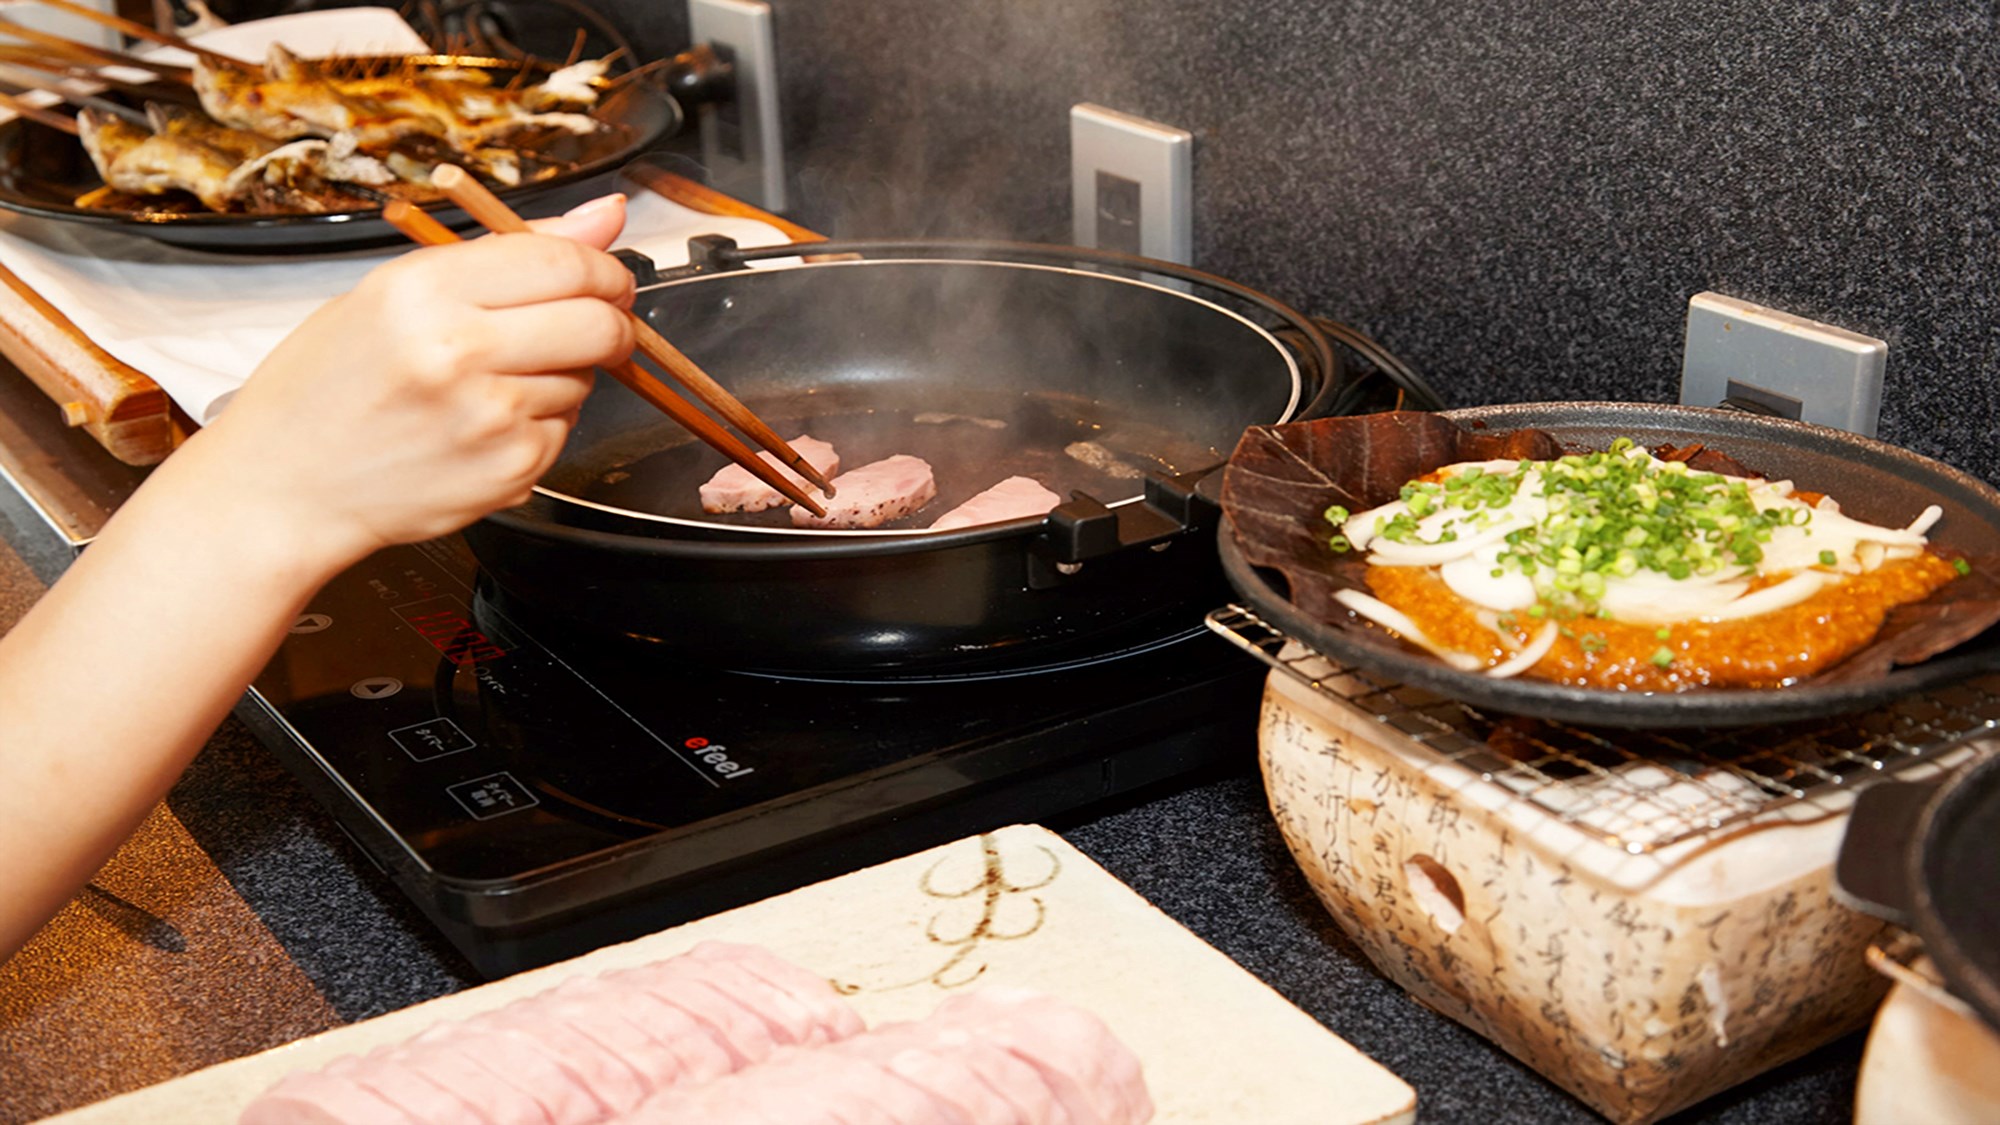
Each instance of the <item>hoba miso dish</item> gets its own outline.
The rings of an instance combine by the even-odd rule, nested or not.
[[[1505,459],[1448,464],[1406,483],[1395,500],[1364,511],[1328,508],[1330,550],[1364,556],[1366,590],[1342,588],[1333,600],[1463,671],[1630,691],[1782,687],[1825,669],[1870,643],[1893,607],[1921,601],[1970,569],[1928,549],[1926,534],[1943,513],[1933,504],[1901,527],[1877,526],[1844,515],[1836,498],[1795,488],[1791,482],[1699,470],[1619,438],[1607,450],[1546,459]]]

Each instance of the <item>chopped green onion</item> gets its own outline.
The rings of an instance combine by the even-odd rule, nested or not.
[[[1968,575],[1971,571],[1971,566],[1967,560],[1961,557],[1953,560],[1953,566],[1959,575]]]
[[[1836,565],[1838,561],[1838,557],[1834,551],[1830,550],[1821,550],[1818,555],[1818,559],[1821,565],[1830,567]]]
[[[1663,669],[1671,665],[1674,659],[1672,651],[1666,647],[1662,646],[1655,651],[1649,659],[1652,664]]]

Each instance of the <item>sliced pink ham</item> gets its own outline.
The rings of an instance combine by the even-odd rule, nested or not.
[[[762,1064],[699,1087],[673,1089],[644,1103],[632,1113],[616,1120],[618,1125],[946,1125],[970,1125],[970,1120],[957,1107],[894,1075],[877,1062],[855,1054],[839,1054],[823,1049],[786,1048]]]
[[[411,1117],[428,1125],[497,1125],[479,1106],[477,1097],[466,1098],[435,1079],[427,1072],[394,1064],[386,1060],[387,1048],[378,1048],[356,1061],[352,1068],[345,1071],[346,1077],[368,1088],[382,1098],[406,1111]]]
[[[821,498],[828,515],[818,518],[797,504],[791,508],[792,523],[797,527],[850,529],[873,528],[918,511],[935,496],[936,488],[930,464],[918,457],[898,454],[848,471],[831,480],[838,495],[829,499]]]
[[[784,495],[741,466],[733,463],[720,470],[698,489],[703,511],[708,513],[755,512],[779,506],[787,502]],[[804,434],[790,440],[789,444],[817,471],[829,478],[839,471],[840,459],[832,445]],[[781,462],[774,454],[766,451],[757,454],[788,479],[811,492],[814,486]]]
[[[1013,476],[1002,481],[942,515],[929,526],[931,530],[948,530],[1000,522],[1045,514],[1062,503],[1062,498],[1033,479],[1025,476]]]
[[[1151,1119],[1154,1110],[1138,1060],[1095,1015],[1047,996],[1024,989],[989,988],[948,1000],[928,1019],[940,1026],[960,1028],[981,1039],[1000,1045],[1035,1068],[1054,1094],[1058,1104],[1076,1124],[1137,1125]]]
[[[383,1098],[371,1088],[352,1079],[352,1073],[359,1065],[355,1058],[339,1058],[322,1070],[289,1074],[245,1109],[238,1125],[352,1125],[363,1122],[378,1122],[384,1125],[420,1125],[420,1121],[403,1108]]]
[[[824,979],[758,946],[711,941],[700,943],[688,952],[687,961],[745,971],[771,989],[769,1012],[780,1017],[792,1044],[810,1046],[850,1037],[865,1030],[859,1014]],[[739,995],[752,1000],[764,994],[746,987]]]
[[[917,1023],[889,1024],[828,1046],[829,1051],[870,1059],[895,1076],[923,1090],[946,1105],[968,1125],[1049,1125],[1053,1120],[1053,1098],[1044,1091],[1040,1098],[1011,1098],[1001,1091],[1011,1088],[1026,1093],[1041,1085],[1040,1076],[1005,1050],[960,1031],[929,1028]]]
[[[708,943],[698,956],[688,955],[595,977],[575,978],[549,990],[460,1021],[430,1027],[410,1040],[284,1078],[246,1108],[241,1120],[256,1125],[586,1125],[625,1113],[673,1087],[705,1084],[769,1057],[791,1043],[809,1048],[861,1030],[860,1019],[827,982],[757,947]]]
[[[551,1118],[529,1089],[519,1086],[519,1078],[497,1070],[461,1047],[453,1025],[442,1025],[426,1030],[411,1041],[371,1053],[369,1064],[385,1069],[392,1068],[420,1072],[474,1106],[483,1120],[491,1125],[549,1125]]]

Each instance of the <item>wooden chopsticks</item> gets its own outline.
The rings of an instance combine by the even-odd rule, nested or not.
[[[639,348],[685,388],[800,475],[832,497],[833,490],[827,479],[757,416],[635,313],[631,315]],[[455,165],[443,164],[433,170],[432,181],[445,195],[489,230],[502,233],[516,233],[528,230],[528,224],[468,173]]]
[[[705,414],[628,358],[607,370],[624,385],[725,456],[815,515],[825,515],[825,509],[817,500]],[[420,245],[440,245],[460,241],[459,236],[430,215],[406,200],[395,200],[383,208],[384,219]],[[526,225],[501,203],[501,208],[525,229]]]

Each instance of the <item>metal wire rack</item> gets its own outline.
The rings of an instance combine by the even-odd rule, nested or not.
[[[1936,761],[1978,736],[2000,728],[2000,673],[1905,698],[1880,709],[1809,722],[1710,730],[1611,730],[1484,712],[1470,705],[1375,676],[1326,657],[1264,621],[1246,606],[1230,605],[1207,615],[1208,628],[1324,696],[1395,731],[1439,760],[1452,762],[1547,814],[1630,854],[1643,854],[1730,828],[1800,803],[1815,802],[1919,762]]]

